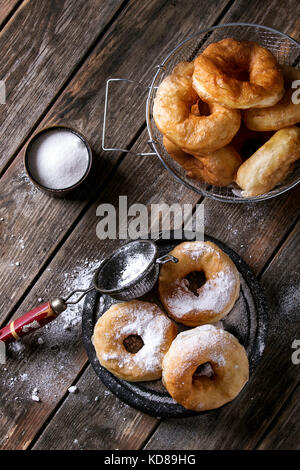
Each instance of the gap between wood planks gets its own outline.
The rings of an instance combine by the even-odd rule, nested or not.
[[[295,385],[284,398],[281,404],[277,410],[272,417],[265,430],[263,434],[251,448],[252,449],[257,449],[266,438],[272,430],[273,424],[280,419],[280,416],[284,415],[285,410],[289,405],[289,404],[292,399],[293,395],[300,383],[299,380]],[[268,266],[265,266],[261,269],[257,278],[261,279],[266,271],[269,265],[270,266],[274,261],[276,265],[276,258],[274,258],[270,261],[267,262]],[[150,436],[146,439],[143,445],[142,449],[144,449],[147,445],[151,438],[155,433],[159,426],[167,420],[161,420],[158,426],[152,431]],[[297,226],[294,226],[293,230],[290,233],[290,238],[293,239],[294,232],[297,233]],[[287,237],[284,244],[282,246],[283,250],[286,243],[288,246],[289,238]],[[300,226],[298,226],[299,231]]]
[[[9,310],[8,314],[4,320],[0,323],[0,327],[4,326],[14,314],[31,290],[41,275],[45,270],[51,262],[61,248],[68,239],[74,229],[80,221],[85,212],[91,207],[101,192],[105,189],[109,182],[112,176],[120,165],[127,154],[125,153],[121,153],[117,160],[115,165],[109,173],[101,186],[101,188],[89,201],[85,206],[83,206],[78,215],[74,221],[70,226],[64,235],[61,240],[55,247],[52,253],[50,253],[48,257],[39,270],[28,286],[13,307]],[[129,144],[129,149],[131,149],[136,141],[145,129],[145,125],[144,123],[136,133]]]
[[[43,432],[47,427],[68,396],[68,394],[66,393],[52,411],[50,415],[45,422],[42,427],[39,431],[35,436],[28,447],[28,449],[33,448],[36,443],[39,439]],[[145,440],[141,444],[138,449],[143,449],[147,444],[160,425],[166,421],[162,419],[156,423],[154,423],[154,426],[149,434]],[[77,384],[80,379],[84,373],[90,365],[88,360],[81,369],[77,376],[75,380],[73,380],[72,385]],[[291,395],[294,391],[294,389],[292,389],[291,393],[287,396],[278,411],[273,417],[272,421],[277,418],[282,411],[283,407],[287,404],[290,399]],[[260,270],[259,275],[256,277],[260,278],[274,259],[272,260],[268,260]]]
[[[96,46],[105,35],[118,18],[131,0],[124,0],[114,15],[94,41],[83,57],[78,63],[68,78],[57,92],[53,98],[45,108],[45,109],[30,131],[24,138],[11,157],[6,163],[0,173],[0,180],[20,152],[23,147],[25,146],[47,114],[55,104],[60,96],[80,70],[92,53]],[[216,26],[226,14],[236,0],[229,0],[228,4],[224,8],[221,12],[216,21],[211,24],[211,27]],[[20,0],[9,16],[4,22],[3,27],[0,26],[0,31],[5,26],[24,0]],[[211,32],[208,37],[213,33]]]
[[[70,229],[66,234],[59,247],[59,248],[56,247],[51,256],[51,260],[67,239],[73,229],[77,224],[81,217],[83,212],[86,208],[86,207],[82,209],[82,210],[78,216]],[[113,168],[111,173],[113,173],[117,167],[121,162],[125,156],[121,155],[118,160],[117,165]],[[88,363],[87,364],[80,372],[75,382],[77,382],[78,379],[87,367]],[[38,278],[40,274],[40,272],[36,277],[35,281],[32,282],[29,288],[28,292],[29,292],[31,287],[35,283]],[[59,404],[63,402],[65,397],[64,397],[60,400]],[[89,207],[92,203],[93,202],[90,202],[86,205]],[[282,240],[286,239],[288,235],[287,235],[282,238]],[[45,262],[45,266],[49,261],[48,259],[46,264]],[[60,405],[55,408],[58,409]],[[143,129],[141,129],[142,133]],[[233,3],[232,1],[231,4]],[[107,184],[107,179],[106,182]],[[55,415],[55,410],[54,413]]]
[[[106,34],[113,25],[123,11],[127,6],[130,0],[124,0],[111,19],[104,27],[100,33],[95,39],[82,58],[78,63],[67,79],[62,85],[53,98],[48,104],[35,123],[32,128],[23,139],[10,159],[4,164],[3,168],[0,172],[0,180],[3,176],[13,162],[22,149],[27,143],[33,135],[47,114],[55,104],[61,95],[89,58],[93,51],[97,45]],[[24,1],[21,0],[20,5]]]
[[[43,266],[22,297],[18,302],[18,305],[14,306],[13,312],[15,312],[18,307],[30,291],[32,287],[35,283],[39,277],[41,273],[50,262],[58,251],[68,238],[79,221],[82,215],[93,203],[99,194],[97,193],[87,205],[83,208],[78,216],[68,231],[59,245],[53,252],[51,256]],[[59,401],[45,422],[44,422],[42,427],[31,442],[28,448],[32,448],[51,420],[63,403],[68,395],[69,394],[65,394]],[[126,156],[126,154],[121,154],[118,159],[115,166],[112,169],[111,173],[105,181],[100,191],[102,192],[105,188],[111,176]],[[216,20],[211,26],[216,25],[226,13],[232,5],[235,2],[231,0],[226,6]],[[130,143],[129,148],[131,149],[134,144],[145,129],[146,126],[145,121]],[[77,375],[74,383],[77,383],[80,378],[89,365],[88,360],[85,365],[81,369]],[[205,198],[201,197],[200,201]]]
[[[121,13],[126,7],[130,0],[125,0],[119,8],[109,23],[104,28],[85,55],[74,71],[58,92],[35,124],[33,129],[26,137],[18,147],[12,158],[5,166],[4,171],[0,174],[0,178],[2,177],[18,154],[28,141],[47,114],[55,104],[59,97],[78,73],[88,59],[98,43],[102,39]],[[97,192],[92,199],[87,202],[87,204],[83,206],[75,220],[67,230],[62,239],[55,247],[43,264],[37,273],[13,307],[8,312],[4,320],[0,321],[0,326],[6,324],[26,297],[39,278],[42,273],[66,241],[78,223],[85,212],[93,203],[99,194]],[[118,158],[109,175],[103,183],[100,192],[106,187],[109,180],[116,171],[121,162],[126,156],[126,154],[121,154]],[[210,23],[210,27],[216,26],[226,14],[236,0],[230,0],[223,9],[214,22]],[[145,120],[129,143],[128,148],[131,149],[141,134],[146,128],[146,122]],[[211,32],[208,37],[213,33]]]
[[[13,16],[19,7],[20,7],[24,0],[17,0],[15,3],[3,18],[1,22],[0,23],[0,33],[2,30],[10,20]]]
[[[259,440],[254,448],[255,450],[259,450],[259,448],[263,443],[274,427],[276,423],[280,418],[280,417],[284,415],[288,407],[290,402],[293,398],[293,396],[300,384],[300,381],[299,381],[289,395],[278,412],[273,418],[267,427],[267,428]]]

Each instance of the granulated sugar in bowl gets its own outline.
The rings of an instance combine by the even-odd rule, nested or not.
[[[25,155],[25,167],[29,176],[35,185],[49,194],[56,196],[63,196],[68,192],[78,187],[86,177],[90,169],[92,156],[91,150],[85,138],[79,133],[71,128],[61,127],[53,127],[44,129],[34,136],[28,145]]]

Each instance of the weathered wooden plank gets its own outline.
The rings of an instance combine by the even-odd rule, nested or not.
[[[25,349],[19,353],[12,348],[6,374],[1,376],[1,400],[0,419],[3,436],[1,443],[2,448],[27,448],[34,437],[73,381],[86,360],[80,336],[79,313],[70,311],[47,330],[37,334],[35,339],[29,338],[24,341]],[[197,5],[196,1],[187,8],[183,1],[170,8],[158,1],[143,5],[142,12],[136,1],[122,17],[116,27],[99,46],[78,78],[72,82],[64,95],[58,102],[56,108],[48,117],[48,121],[54,122],[67,119],[81,127],[86,126],[85,131],[97,153],[100,147],[98,122],[103,102],[103,83],[108,73],[132,71],[136,62],[136,57],[132,57],[132,43],[149,46],[148,62],[141,71],[150,78],[149,63],[156,64],[158,52],[164,53],[158,40],[166,25],[173,40],[180,35],[186,35],[190,29]],[[171,177],[162,172],[157,160],[153,161],[154,167],[143,160],[129,155],[119,168],[110,191],[101,193],[42,276],[16,312],[16,316],[27,310],[42,296],[62,294],[74,287],[74,272],[83,284],[90,280],[90,273],[95,263],[114,246],[97,240],[95,231],[96,219],[95,214],[96,206],[101,202],[117,202],[117,194],[129,194],[129,203],[138,202],[150,203],[155,201],[160,189],[166,202],[174,202],[174,190],[178,201],[184,202],[190,194],[180,185],[172,186],[172,191],[168,191],[172,182]],[[43,260],[43,249],[49,254],[48,244],[53,248],[64,229],[57,227],[57,216],[68,225],[74,222],[84,205],[77,201],[53,201],[36,193],[32,196],[27,194],[21,202],[25,213],[26,223],[28,250],[33,244]],[[103,155],[94,177],[94,187],[90,186],[90,198],[99,190],[99,183],[105,179],[117,157],[110,155]],[[50,238],[45,242],[41,236],[42,230],[35,236],[36,227],[32,228],[30,221],[38,216],[40,226],[47,214],[48,223],[47,232]],[[213,21],[216,5],[212,4],[201,21]],[[39,387],[42,403],[36,403],[31,400],[31,393],[34,387]],[[7,198],[7,204],[12,199],[11,207],[16,211],[15,192],[11,191]],[[21,163],[14,162],[12,172],[16,175],[22,174]],[[78,324],[69,332],[63,329],[70,320]],[[115,134],[122,128],[122,123],[116,122]],[[45,345],[39,345],[36,340],[41,335]],[[145,429],[149,429],[149,417],[145,417]],[[132,39],[124,43],[130,31],[133,35]],[[30,218],[30,209],[26,209],[29,197],[32,214]],[[32,267],[32,259],[28,256],[26,260]],[[144,104],[138,103],[137,110],[143,108]],[[181,31],[176,27],[180,18]],[[140,444],[145,439],[142,431]],[[129,413],[125,408],[123,419]],[[154,175],[160,175],[154,178],[155,184],[151,185]],[[124,60],[119,64],[120,53]],[[142,181],[149,181],[149,186],[145,185]],[[23,184],[28,185],[23,176]],[[37,215],[42,205],[43,211]],[[122,420],[120,426],[126,427]],[[34,209],[38,201],[38,209]],[[21,266],[27,264],[22,261]]]
[[[12,21],[9,22],[0,34],[0,48],[2,52],[0,59],[1,80],[5,82],[7,95],[6,104],[1,106],[0,119],[1,136],[0,149],[0,174],[41,116],[45,109],[54,98],[70,75],[83,58],[103,29],[112,18],[122,3],[122,0],[93,0],[83,1],[65,0],[55,3],[44,0],[32,0],[22,4],[17,11]]]
[[[291,346],[294,339],[299,338],[300,331],[299,316],[299,283],[300,273],[299,264],[300,246],[299,242],[300,222],[295,228],[271,263],[262,278],[262,284],[266,291],[269,303],[270,323],[267,346],[262,359],[257,369],[247,385],[236,399],[225,407],[198,418],[179,420],[172,420],[161,424],[146,446],[147,449],[249,449],[254,448],[266,430],[270,422],[276,415],[299,380],[299,366],[294,365],[291,360],[292,351]]]
[[[87,449],[91,450],[114,449],[137,449],[147,438],[149,434],[158,424],[158,420],[135,410],[117,399],[98,379],[90,367],[78,384],[78,394],[67,396],[64,409],[60,408],[51,421],[51,426],[32,449]],[[67,438],[63,433],[68,429]]]
[[[298,386],[283,408],[283,409],[276,418],[271,430],[262,441],[258,447],[259,450],[299,450],[300,445],[299,432],[299,423],[300,401],[300,387]]]
[[[167,203],[178,202],[182,203],[194,202],[191,198],[191,194],[184,191],[180,185],[172,183],[171,177],[159,172],[159,163],[155,160],[149,165],[145,166],[144,161],[140,160],[137,162],[135,156],[127,156],[119,167],[116,175],[110,182],[105,190],[90,210],[91,212],[86,221],[82,220],[79,229],[80,233],[85,234],[85,239],[92,244],[92,249],[96,246],[93,233],[95,233],[97,220],[93,219],[98,202],[109,202],[116,206],[118,205],[118,194],[124,194],[124,188],[132,188],[128,201],[129,206],[132,202],[137,201],[141,203],[145,201],[153,202],[162,200]],[[219,212],[216,213],[216,217],[210,217],[210,211],[206,209],[206,226],[208,233],[215,234],[218,230],[224,219],[224,223],[230,214],[229,205],[221,206]],[[256,261],[257,265],[261,269],[268,258],[269,244],[274,248],[278,241],[275,237],[271,242],[267,237],[261,239],[262,249],[258,259]],[[38,448],[47,448],[47,444],[50,440],[55,449],[61,445],[60,439],[56,445],[51,436],[57,434],[57,428],[54,434],[52,432],[52,421],[37,444]],[[146,182],[152,173],[157,175],[156,183],[149,186],[135,185],[135,181],[143,176]],[[247,223],[248,212],[244,220],[241,214],[233,217],[238,219],[241,226],[245,228],[244,236],[247,237],[247,226],[249,237],[253,227]],[[84,416],[85,410],[80,411],[80,407],[75,407],[73,414],[74,423],[77,423],[77,434],[80,434],[80,428],[81,412]],[[244,257],[251,257],[251,246],[246,244],[243,250]],[[99,255],[101,259],[105,255],[107,248],[100,246]],[[57,256],[64,259],[66,257],[63,246],[62,253],[60,251]],[[52,281],[46,281],[42,278],[38,283],[51,285]],[[270,220],[267,216],[266,226],[272,219],[274,209],[270,211]],[[84,373],[79,383],[79,386],[87,380]],[[58,414],[57,420],[61,420],[65,412],[62,406],[62,415]],[[82,247],[83,243],[82,239],[77,240],[78,247]],[[71,441],[63,442],[67,449],[72,443]],[[289,212],[289,207],[285,206],[281,213]],[[109,249],[113,249],[114,242],[110,241]],[[87,242],[85,242],[84,254],[87,254]],[[170,193],[169,189],[171,184],[174,191]],[[81,256],[79,250],[77,256]],[[93,256],[92,250],[89,256]],[[74,234],[78,232],[76,228]],[[230,239],[229,232],[228,233],[228,239]],[[115,245],[118,246],[118,240]],[[69,407],[67,413],[70,413]],[[234,247],[239,251],[238,247]],[[266,215],[266,209],[264,215]]]
[[[131,165],[125,166],[125,162],[128,163],[128,158],[127,156],[124,162],[124,166],[119,169],[117,174],[119,179],[113,181],[113,185],[117,184],[114,190],[114,194],[122,194],[121,189],[122,191],[122,185],[120,185],[124,177],[124,187],[134,187],[136,183],[137,179],[137,174],[134,173],[136,166],[136,161]],[[84,419],[83,415],[79,414],[82,410],[81,404],[76,410],[73,417],[75,423],[76,432],[77,436],[80,431],[81,425],[76,419],[76,415],[81,416],[80,420]],[[29,299],[27,299],[28,305],[29,306],[31,295],[36,298],[39,294],[40,285],[41,286],[45,285],[46,281],[50,285],[52,284],[42,276],[41,283],[36,286],[36,290],[33,289]],[[146,177],[153,175],[162,175],[160,176],[163,180],[164,175],[161,171],[159,165],[157,167],[157,172],[155,172],[155,167],[152,167],[152,163],[148,168],[152,172],[145,174],[145,181],[148,181]],[[38,440],[37,447],[41,446],[41,447],[47,448],[47,441],[46,437],[48,432],[51,434],[51,423],[46,430],[41,439],[41,444]],[[63,260],[69,257],[72,251],[71,247],[67,252],[63,252],[62,254]],[[135,192],[133,195],[133,201],[142,201],[139,197],[139,193]],[[89,236],[87,235],[83,241],[82,238],[78,246],[84,246]],[[16,436],[12,436],[12,438],[8,446],[10,445],[14,446],[16,443]],[[73,445],[72,442],[73,442],[70,438],[69,442],[64,442],[63,445],[67,448]],[[110,197],[110,191],[107,191],[105,201],[111,202]],[[25,423],[29,421],[31,413],[29,412],[25,420],[26,421],[22,423],[23,427]],[[155,193],[151,192],[152,196],[151,197],[153,202],[159,199],[155,198]],[[55,284],[53,281],[53,289],[59,281],[56,274]],[[192,193],[188,193],[185,199],[190,203],[189,197]],[[168,194],[166,188],[163,188],[162,194]],[[148,191],[148,186],[142,189],[144,193]],[[26,428],[25,433],[27,436],[31,434]],[[19,440],[17,446],[21,447],[23,445]],[[142,172],[146,167],[144,161],[143,163]],[[171,186],[176,194],[176,186]],[[223,221],[219,219],[215,222],[219,224]],[[26,302],[20,309],[21,311],[23,307],[26,308]],[[39,421],[44,421],[40,414]],[[60,415],[60,420],[63,420],[64,415]],[[70,351],[67,352],[68,356],[71,356]],[[95,247],[95,244],[93,244],[93,251]],[[32,368],[32,372],[34,372],[35,368]],[[78,354],[78,348],[76,348],[76,351]],[[128,179],[128,175],[132,176]],[[157,189],[154,186],[153,190]],[[76,258],[76,251],[74,254]],[[84,380],[85,375],[84,373],[83,380]],[[18,432],[16,428],[16,435]],[[19,415],[23,412],[21,412],[17,415]],[[28,445],[29,441],[26,441]],[[169,181],[169,186],[171,183]],[[31,433],[33,431],[31,428]],[[165,182],[168,183],[168,180]],[[80,360],[77,362],[80,363]],[[140,163],[142,164],[142,160]],[[141,187],[139,190],[141,191]],[[170,200],[173,201],[173,199]],[[75,356],[76,358],[76,352]],[[24,440],[23,443],[24,446]],[[127,180],[126,178],[127,175]],[[149,193],[148,196],[149,198]],[[242,226],[242,221],[241,224]],[[79,356],[80,358],[80,353]],[[78,355],[77,358],[78,360]],[[83,359],[82,362],[83,364]],[[35,412],[36,414],[36,409]]]
[[[0,437],[0,447],[9,448],[26,448],[37,431],[48,416],[50,411],[66,392],[80,370],[87,361],[81,338],[80,319],[80,309],[71,308],[47,328],[23,340],[24,349],[19,353],[11,349],[6,373],[0,377],[0,423],[4,433],[2,442]],[[109,203],[117,207],[119,194],[128,194],[128,205],[138,202],[150,205],[160,195],[159,199],[169,204],[189,202],[189,195],[180,184],[173,185],[171,176],[160,172],[160,164],[155,158],[152,165],[146,165],[144,160],[128,155],[120,165],[115,176],[110,182],[108,188],[100,194],[34,286],[13,317],[19,316],[37,303],[40,296],[44,299],[65,295],[76,287],[87,287],[91,280],[93,268],[112,250],[120,244],[119,240],[100,241],[96,235],[96,225],[99,220],[95,215],[99,203]],[[31,393],[36,386],[39,389],[42,403],[31,402]],[[154,171],[157,176],[155,183],[149,186],[135,182],[150,179]],[[97,380],[91,387],[91,393],[97,396],[100,384]],[[86,412],[82,404],[74,410],[73,422],[80,411]],[[62,446],[62,439],[57,439],[53,446]],[[64,329],[69,323],[74,324],[70,332]],[[40,347],[37,341],[40,336],[45,344]],[[150,430],[148,416],[144,426]],[[79,428],[76,432],[77,436],[83,439]],[[127,419],[119,425],[127,427]],[[73,441],[64,442],[68,447]],[[124,419],[128,409],[124,408]],[[5,434],[9,435],[9,440],[5,440]],[[100,398],[106,401],[106,394]],[[22,380],[23,373],[28,375]],[[174,191],[169,191],[171,184]],[[127,431],[119,429],[118,433]],[[82,381],[86,381],[84,373]],[[15,396],[19,399],[14,401]],[[114,398],[117,404],[118,399]]]
[[[20,4],[19,0],[1,0],[0,3],[0,25],[3,24],[3,23],[11,13],[17,5],[19,2]]]
[[[94,151],[95,163],[93,174],[87,191],[83,195],[65,200],[50,199],[32,186],[25,174],[23,164],[24,148],[1,179],[0,185],[1,215],[4,219],[0,226],[3,232],[4,245],[1,250],[1,285],[4,293],[0,300],[0,319],[3,321],[39,272],[41,267],[62,240],[69,228],[77,219],[84,208],[107,178],[120,155],[101,152],[100,132],[102,124],[105,82],[109,76],[120,76],[138,78],[146,83],[150,81],[154,66],[158,63],[159,55],[164,56],[171,46],[190,33],[193,25],[192,20],[195,11],[202,11],[197,1],[189,2],[188,8],[182,0],[171,7],[157,0],[143,5],[142,12],[138,3],[134,2],[125,10],[119,22],[99,44],[89,59],[42,122],[40,127],[53,124],[62,124],[74,126],[86,135]],[[139,126],[144,121],[145,103],[137,92],[127,107],[124,101],[124,87],[112,89],[111,109],[110,122],[108,129],[108,141],[128,145]],[[219,12],[215,6],[224,7],[228,0],[212,2],[198,25],[205,25],[205,19],[210,18],[213,23]],[[138,68],[136,54],[132,54],[133,48],[140,51],[141,58],[148,56],[146,61],[140,60]],[[166,24],[168,26],[169,42],[159,40],[165,33]],[[150,174],[149,185],[154,176]],[[21,266],[16,266],[15,262],[20,262]],[[178,26],[179,19],[181,26],[179,31]],[[133,91],[129,88],[129,96]]]

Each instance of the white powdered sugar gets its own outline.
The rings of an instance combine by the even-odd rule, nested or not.
[[[25,325],[22,327],[22,331],[23,333],[27,333],[31,331],[32,330],[39,328],[40,328],[41,325],[40,325],[38,321],[35,320],[29,324]]]
[[[88,167],[89,161],[88,149],[82,139],[74,133],[66,130],[54,129],[38,137],[33,144],[30,153],[29,164],[30,170],[35,180],[47,188],[56,189],[62,189],[67,188],[77,183],[84,175]]]
[[[120,274],[120,282],[119,280],[120,285],[124,285],[129,283],[140,275],[145,269],[149,263],[145,256],[141,253],[137,253],[132,256],[128,259],[128,262],[124,267]]]
[[[182,251],[190,257],[195,260],[197,260],[207,253],[213,253],[216,257],[220,257],[219,253],[209,245],[204,242],[198,241],[194,241],[196,242],[185,242],[182,247]]]
[[[179,354],[184,350],[185,352],[183,363],[189,363],[193,358],[195,351],[209,351],[211,361],[221,366],[226,366],[226,360],[221,351],[225,350],[231,336],[229,333],[212,325],[207,324],[183,332],[178,335],[173,342],[171,348],[176,349]],[[176,372],[179,375],[185,371],[182,365],[177,365]],[[217,348],[219,352],[215,352]]]
[[[175,315],[180,318],[193,310],[212,312],[212,314],[221,313],[230,301],[236,289],[236,276],[232,269],[226,268],[219,272],[213,277],[205,282],[205,284],[197,290],[198,296],[189,290],[189,283],[187,279],[179,279],[174,282],[174,288],[172,293],[166,299],[166,303]]]
[[[129,353],[124,355],[124,348],[116,343],[115,352],[108,352],[103,354],[103,359],[107,361],[110,360],[117,360],[119,368],[126,366],[130,368],[138,367],[146,371],[154,371],[161,366],[163,355],[161,347],[165,340],[167,328],[170,326],[170,320],[164,315],[160,313],[157,306],[148,306],[146,310],[143,306],[135,305],[129,313],[134,316],[134,320],[121,328],[117,334],[116,339],[126,336],[137,335],[141,337],[144,343],[143,347],[135,354]]]

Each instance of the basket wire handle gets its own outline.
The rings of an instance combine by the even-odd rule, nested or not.
[[[145,153],[138,153],[131,150],[120,148],[115,147],[111,148],[106,147],[105,144],[106,129],[107,121],[108,100],[109,92],[109,86],[111,82],[120,82],[120,81],[129,83],[133,83],[140,86],[144,87],[149,88],[148,86],[139,82],[133,80],[121,78],[112,78],[107,80],[106,85],[105,99],[104,110],[103,127],[102,138],[102,148],[104,151],[121,152],[130,153],[136,156],[153,156],[157,154],[153,152]],[[148,141],[148,143],[151,147],[152,141]]]

